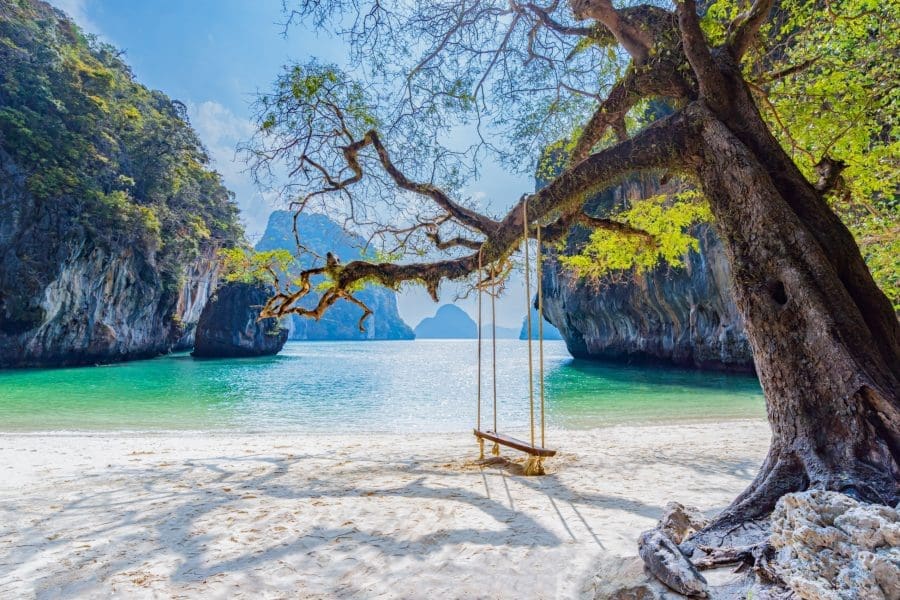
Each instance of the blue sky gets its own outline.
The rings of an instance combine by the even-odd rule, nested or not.
[[[234,146],[251,135],[250,106],[257,91],[267,90],[283,65],[291,60],[304,62],[311,56],[341,64],[346,63],[343,44],[329,35],[293,27],[286,38],[282,33],[282,0],[49,0],[67,13],[83,28],[123,50],[140,83],[162,91],[188,105],[191,121],[210,153],[216,169],[222,173],[228,187],[235,192],[250,239],[254,242],[264,230],[267,216],[277,208],[270,196],[259,192],[235,157]],[[485,198],[498,208],[507,207],[534,184],[527,178],[511,175],[491,163],[483,169],[484,175],[466,191],[474,196]],[[517,327],[525,313],[524,291],[519,277],[513,278],[506,297],[499,302],[498,324]],[[413,326],[438,308],[421,289],[401,293],[399,300],[401,315]],[[473,299],[457,302],[463,308],[474,315]],[[455,290],[448,289],[442,293],[442,302],[452,302]]]

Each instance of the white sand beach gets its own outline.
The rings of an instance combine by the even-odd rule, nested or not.
[[[265,435],[192,434],[0,435],[0,598],[431,598],[568,598],[582,596],[600,561],[607,557],[635,555],[637,534],[655,523],[666,502],[676,500],[713,513],[725,506],[751,480],[768,447],[769,431],[765,421],[551,431],[548,445],[560,448],[560,456],[547,462],[548,476],[526,479],[510,468],[475,466],[477,448],[471,435]]]

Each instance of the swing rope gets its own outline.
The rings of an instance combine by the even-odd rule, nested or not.
[[[534,372],[533,361],[531,303],[530,266],[529,253],[529,231],[527,209],[528,197],[524,196],[522,204],[523,224],[523,247],[525,258],[526,321],[528,345],[529,406],[530,410],[530,440],[533,448],[535,444]],[[539,318],[540,386],[540,406],[541,446],[544,447],[544,404],[543,371],[542,299],[540,275],[541,266],[540,231],[540,225],[537,226],[538,247],[536,253],[537,268],[538,272]],[[524,469],[524,475],[544,475],[543,457],[530,455],[526,462]]]
[[[537,278],[538,324],[539,354],[539,370],[540,404],[541,442],[541,446],[545,448],[545,401],[544,378],[544,351],[543,344],[544,340],[543,329],[543,314],[542,273],[542,258],[541,253],[542,247],[542,237],[540,225],[538,223],[537,228],[536,272]],[[529,307],[528,315],[531,312]]]
[[[482,360],[482,288],[480,284],[478,288],[477,313],[478,321],[478,328],[477,335],[478,339],[477,354],[477,429],[481,431],[481,414],[482,400],[481,396],[482,388],[482,378],[481,374]],[[479,459],[484,460],[484,440],[478,437],[479,449]],[[482,271],[482,250],[479,248],[478,259],[478,277],[481,277]]]
[[[522,202],[523,232],[524,236],[523,245],[525,269],[526,319],[528,350],[528,375],[530,430],[530,448],[523,442],[498,434],[497,419],[497,348],[496,325],[496,297],[497,275],[494,264],[486,270],[483,264],[481,247],[478,253],[478,289],[477,312],[478,323],[477,370],[477,428],[475,432],[479,443],[479,459],[484,460],[484,435],[494,441],[491,451],[492,456],[500,456],[500,443],[496,440],[502,439],[504,444],[528,452],[529,456],[524,467],[524,475],[544,475],[543,457],[555,455],[556,450],[545,450],[545,400],[544,377],[542,268],[542,233],[540,225],[536,224],[536,274],[538,281],[537,304],[539,319],[538,325],[540,428],[541,448],[536,447],[535,399],[532,330],[533,324],[531,310],[531,282],[529,244],[529,228],[526,196]],[[492,406],[493,430],[483,434],[481,428],[482,416],[483,293],[488,285],[491,298],[492,331]]]
[[[483,296],[485,284],[483,279],[477,283],[478,290],[477,311],[478,324],[477,371],[477,429],[481,431],[482,417],[482,364],[483,330]],[[495,300],[496,294],[495,289],[496,283],[492,267],[488,276],[490,287],[492,323],[492,401],[493,431],[497,432],[497,373],[496,369],[497,359],[496,336],[496,305]],[[482,249],[479,249],[478,258],[478,277],[481,278],[484,273],[482,258]],[[484,460],[484,439],[479,437],[479,459]],[[500,456],[500,446],[495,441],[490,451],[493,456]]]
[[[531,311],[530,302],[531,297],[530,286],[530,269],[528,245],[529,230],[527,216],[527,196],[525,196],[522,203],[523,225],[524,232],[523,245],[525,268],[526,309],[528,353],[528,372],[529,394],[530,424],[530,442],[533,447],[535,444],[534,399],[533,370],[532,327]]]
[[[491,293],[492,337],[492,374],[493,396],[493,432],[498,432],[497,425],[497,348],[496,325],[496,278],[493,265],[491,268]],[[494,456],[500,456],[500,445],[495,441],[490,452]]]

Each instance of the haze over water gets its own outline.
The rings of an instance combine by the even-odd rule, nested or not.
[[[422,340],[411,342],[289,342],[278,356],[252,359],[195,360],[186,353],[108,366],[0,372],[0,431],[163,431],[168,430],[297,432],[439,432],[470,431],[476,420],[476,385],[475,342],[471,340]],[[572,359],[561,341],[545,343],[546,400],[548,428],[587,428],[620,424],[765,418],[764,400],[757,381],[753,377],[592,363]],[[498,345],[498,423],[500,431],[523,432],[528,424],[527,344],[518,340],[499,340]],[[491,426],[490,346],[484,345],[483,416],[485,428]]]

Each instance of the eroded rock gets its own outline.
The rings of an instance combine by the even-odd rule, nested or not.
[[[842,493],[817,490],[786,495],[780,499],[772,516],[771,542],[778,552],[772,566],[788,587],[805,600],[900,600],[900,516],[894,507],[862,504]]]
[[[668,588],[647,571],[642,560],[637,557],[620,558],[616,557],[610,557],[605,559],[600,563],[597,574],[587,582],[583,591],[583,597],[595,600],[676,600],[684,598]]]
[[[673,540],[660,529],[653,529],[643,533],[639,539],[639,554],[650,572],[671,589],[681,594],[698,597],[706,597],[708,593],[707,581],[681,551]]]
[[[710,522],[697,507],[687,507],[677,502],[669,502],[666,506],[664,516],[660,519],[658,527],[677,544],[681,543],[692,534],[702,529]]]
[[[692,229],[700,244],[684,256],[684,266],[678,269],[663,265],[644,273],[630,275],[611,274],[595,282],[581,278],[561,264],[556,250],[548,248],[542,279],[545,318],[561,331],[570,353],[579,358],[656,364],[669,363],[690,368],[752,372],[754,367],[750,345],[730,288],[731,272],[723,247],[710,226],[701,225]],[[584,210],[597,217],[607,217],[630,206],[634,200],[672,191],[650,175],[629,179],[590,200]],[[562,254],[570,255],[579,253],[591,232],[576,225],[571,231]]]
[[[277,319],[258,319],[260,310],[273,291],[264,286],[245,283],[230,283],[220,287],[204,308],[198,324],[193,355],[197,357],[246,357],[272,355],[280,351],[287,340],[288,330],[280,326]]]

